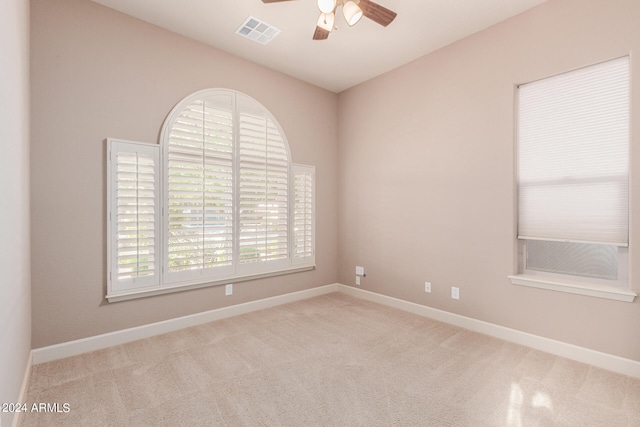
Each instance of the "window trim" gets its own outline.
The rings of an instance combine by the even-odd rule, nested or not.
[[[108,141],[107,206],[107,223],[108,278],[106,300],[112,302],[199,288],[259,279],[311,270],[315,270],[315,201],[316,197],[315,184],[315,166],[298,165],[292,162],[290,148],[285,133],[277,120],[269,110],[253,98],[240,92],[229,89],[205,89],[189,95],[176,104],[164,120],[157,144],[127,142],[154,148],[158,153],[158,162],[159,188],[157,192],[157,201],[159,221],[155,236],[160,248],[156,257],[156,265],[155,284],[144,287],[117,288],[112,279],[112,271],[117,271],[117,265],[113,264],[112,247],[117,244],[118,235],[112,232],[113,224],[110,212],[113,208],[113,188],[114,183],[111,168],[111,147]],[[203,270],[195,270],[188,278],[180,280],[169,280],[168,267],[167,233],[168,209],[168,143],[164,143],[173,123],[184,107],[199,99],[215,94],[231,96],[234,114],[239,111],[236,108],[236,95],[242,96],[244,101],[249,101],[248,108],[257,108],[277,129],[287,156],[287,257],[278,260],[241,264],[235,261],[230,271],[216,276],[206,276],[201,274]],[[295,184],[296,173],[300,171],[310,171],[313,183],[312,192],[313,215],[312,220],[312,255],[296,259],[294,251],[294,204],[296,195]],[[238,123],[234,117],[233,160],[233,228],[234,232],[233,243],[234,250],[239,247],[239,203],[240,197],[239,142]],[[238,258],[238,251],[233,251],[234,258]]]
[[[536,288],[568,293],[614,300],[626,302],[633,302],[637,294],[630,290],[617,286],[598,284],[559,278],[555,278],[541,275],[521,274],[507,276],[509,277],[511,284],[516,285]]]
[[[176,284],[160,284],[159,286],[137,289],[121,292],[107,294],[106,297],[109,302],[115,302],[122,301],[144,297],[202,288],[242,282],[308,271],[315,270],[316,266],[314,265],[291,267],[285,269],[256,274],[233,276],[216,280],[203,282],[195,280],[190,282],[184,282]]]
[[[518,228],[516,228],[517,249],[516,274],[507,276],[513,285],[524,286],[595,297],[628,302],[633,302],[637,294],[631,290],[629,271],[629,244],[622,245],[616,244],[620,248],[617,254],[618,264],[618,280],[607,280],[549,272],[528,270],[526,264],[526,254],[528,238],[519,234]],[[519,103],[518,98],[520,85],[515,85],[514,124],[516,145],[515,156],[515,167],[516,190],[520,188],[519,145],[519,131],[518,126],[520,119]],[[627,56],[616,58],[591,65],[599,65],[607,62],[620,60],[626,58],[629,67],[631,59]],[[518,202],[520,193],[516,191],[516,221],[519,217],[520,208]],[[547,77],[552,78],[591,67],[590,65],[574,70]],[[561,238],[557,239],[548,238],[542,240],[559,241],[570,241]],[[630,205],[627,220],[631,219]],[[630,198],[630,190],[628,186],[627,197]],[[631,143],[629,134],[629,151]],[[599,242],[584,242],[597,244]]]

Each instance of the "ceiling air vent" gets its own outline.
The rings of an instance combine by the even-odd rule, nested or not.
[[[281,30],[254,17],[249,16],[241,26],[236,30],[236,34],[243,36],[260,44],[265,45],[278,35]]]

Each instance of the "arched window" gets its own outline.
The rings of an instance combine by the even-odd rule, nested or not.
[[[314,167],[292,164],[288,142],[279,124],[266,108],[249,96],[228,89],[207,89],[190,95],[177,104],[165,121],[160,134],[162,181],[161,200],[155,206],[161,206],[162,228],[155,233],[162,235],[162,268],[160,286],[148,280],[142,286],[164,289],[208,283],[214,284],[277,274],[314,266]],[[122,288],[110,285],[110,293],[117,294]]]

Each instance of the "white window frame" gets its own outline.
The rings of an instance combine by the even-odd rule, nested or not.
[[[113,270],[117,267],[112,253],[118,242],[114,219],[111,213],[115,205],[114,192],[115,184],[111,161],[109,160],[107,186],[108,204],[108,261],[109,279],[106,298],[111,302],[184,290],[231,283],[311,270],[315,268],[315,167],[293,164],[285,134],[277,121],[269,111],[256,100],[242,93],[227,89],[207,89],[188,96],[176,105],[164,122],[160,136],[160,144],[152,144],[128,142],[139,146],[152,147],[158,152],[159,176],[160,174],[157,202],[162,209],[158,209],[158,217],[159,225],[156,229],[156,240],[159,244],[156,260],[159,267],[153,283],[146,283],[144,287],[140,282],[131,283],[126,286],[119,286],[111,279]],[[203,274],[204,269],[191,271],[176,278],[167,273],[168,267],[168,148],[167,137],[173,122],[185,106],[198,99],[202,99],[214,95],[230,95],[234,100],[233,117],[237,115],[235,100],[239,97],[252,108],[264,114],[277,130],[282,139],[283,146],[286,150],[287,196],[287,209],[286,214],[287,230],[286,243],[288,252],[285,258],[263,262],[247,262],[243,265],[237,262],[239,251],[239,180],[240,168],[238,143],[238,123],[234,121],[233,178],[233,266],[217,274]],[[312,185],[311,190],[312,215],[311,234],[307,238],[311,240],[312,250],[301,257],[295,257],[293,249],[295,242],[295,177],[300,174],[304,174],[311,178]],[[111,144],[109,141],[108,158],[111,159]]]
[[[564,236],[521,236],[519,231],[517,250],[517,274],[508,277],[513,284],[557,291],[629,302],[633,301],[637,294],[629,289],[629,252],[626,242],[620,243],[616,240],[606,244],[611,244],[618,247],[617,254],[617,279],[609,280],[529,269],[527,265],[527,242],[532,238],[538,240],[547,240],[551,241],[602,244],[602,242],[591,240],[571,240]],[[624,64],[628,57],[623,57],[601,64],[605,66],[615,61],[620,64]],[[516,121],[519,122],[520,111],[517,111]],[[518,88],[515,93],[519,94],[520,90]],[[520,140],[519,136],[515,139]]]

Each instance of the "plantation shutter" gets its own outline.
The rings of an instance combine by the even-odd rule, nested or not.
[[[629,58],[625,57],[520,86],[518,90],[519,108],[518,139],[519,183],[519,215],[518,238],[585,243],[593,243],[628,246],[629,116]]]
[[[315,253],[315,170],[313,166],[291,165],[287,139],[276,120],[266,108],[248,96],[228,89],[206,89],[187,96],[174,107],[163,124],[158,145],[108,139],[108,300],[116,301],[205,285],[215,285],[313,269]]]
[[[293,257],[292,261],[293,265],[310,264],[315,264],[314,242],[315,224],[315,168],[312,166],[292,165],[292,171],[294,186],[293,227]]]
[[[159,146],[113,139],[108,139],[108,180],[110,198],[108,203],[109,231],[108,245],[109,285],[108,293],[112,294],[121,291],[159,285],[159,268],[160,240],[158,234],[160,227],[158,200],[160,178],[159,169]]]
[[[228,274],[233,271],[233,139],[234,132],[233,115],[233,98],[229,95],[216,95],[194,101],[181,110],[170,127],[167,148],[167,246],[166,250],[168,281],[186,280],[204,275],[216,276]]]
[[[239,159],[239,264],[263,264],[269,261],[274,268],[288,265],[288,199],[289,163],[288,152],[282,135],[273,120],[263,112],[254,107],[243,98],[238,96]],[[252,270],[250,266],[244,270]],[[260,269],[266,268],[258,265]]]

